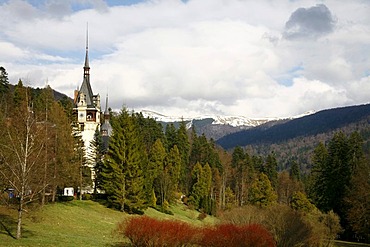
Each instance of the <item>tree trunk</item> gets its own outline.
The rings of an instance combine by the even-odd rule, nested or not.
[[[19,205],[18,209],[18,213],[17,228],[16,239],[20,239],[22,234],[22,215],[23,211],[24,201],[25,189],[23,184],[21,188],[21,189]]]

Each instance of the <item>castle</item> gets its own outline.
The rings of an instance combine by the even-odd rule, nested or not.
[[[83,70],[83,80],[80,89],[74,91],[74,112],[77,117],[75,120],[77,124],[76,128],[78,135],[79,133],[84,143],[85,155],[85,162],[84,166],[90,168],[91,174],[91,180],[94,182],[95,175],[94,164],[90,157],[94,155],[91,145],[96,131],[101,131],[104,147],[107,148],[108,139],[112,132],[112,128],[109,123],[108,96],[106,100],[106,108],[104,114],[104,123],[102,120],[102,116],[100,98],[99,94],[94,95],[92,89],[90,82],[90,70],[88,52],[88,33],[86,36],[86,52]],[[91,193],[94,189],[94,184],[81,189],[81,193]]]

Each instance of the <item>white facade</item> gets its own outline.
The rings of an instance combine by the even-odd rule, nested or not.
[[[93,182],[95,177],[94,169],[94,165],[91,161],[91,157],[93,157],[93,152],[91,148],[91,142],[93,141],[95,132],[96,130],[100,131],[101,121],[101,109],[100,98],[99,94],[95,95],[93,94],[90,82],[90,70],[88,56],[88,47],[86,44],[86,55],[85,60],[83,81],[79,90],[76,90],[74,96],[74,111],[76,115],[77,128],[76,130],[80,135],[83,141],[84,145],[86,162],[84,165],[91,168],[91,178]],[[80,189],[82,193],[93,193],[94,186]]]

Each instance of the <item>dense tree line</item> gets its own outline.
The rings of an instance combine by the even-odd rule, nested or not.
[[[288,170],[282,171],[275,153],[271,153],[265,156],[251,154],[241,147],[236,147],[230,154],[217,146],[203,135],[198,136],[193,128],[188,132],[184,123],[177,129],[171,124],[167,125],[165,130],[151,118],[144,118],[141,114],[131,113],[124,108],[112,118],[113,134],[110,145],[103,164],[101,189],[107,192],[111,205],[129,212],[137,212],[150,206],[169,213],[169,205],[182,196],[184,203],[207,214],[215,214],[219,210],[231,209],[237,206],[255,205],[264,208],[277,204],[286,204],[294,210],[309,212],[317,210],[327,213],[339,215],[343,227],[347,235],[349,230],[359,238],[368,241],[363,232],[365,228],[359,226],[358,222],[364,223],[369,218],[357,219],[360,202],[354,198],[363,187],[359,184],[366,183],[367,176],[358,176],[369,165],[362,151],[363,147],[360,135],[355,132],[348,138],[341,132],[337,133],[327,145],[321,144],[317,147],[312,158],[315,164],[311,174],[302,174],[299,161],[292,159]]]
[[[327,145],[320,143],[314,151],[313,158],[314,165],[311,174],[309,187],[310,197],[318,208],[324,212],[334,211],[341,218],[341,223],[344,229],[343,238],[354,240],[370,241],[370,164],[363,152],[363,143],[362,138],[358,132],[354,132],[348,137],[342,132],[337,132]]]
[[[6,70],[1,66],[0,83],[0,98],[1,102],[0,117],[0,185],[1,191],[6,193],[1,198],[9,198],[7,192],[14,196],[13,201],[18,208],[18,215],[17,238],[21,238],[22,215],[28,203],[38,202],[42,205],[48,201],[56,201],[57,189],[66,186],[76,186],[78,171],[74,149],[75,140],[72,134],[71,122],[67,114],[72,108],[55,101],[51,88],[47,86],[43,89],[34,90],[23,85],[22,79],[13,87],[9,86]]]

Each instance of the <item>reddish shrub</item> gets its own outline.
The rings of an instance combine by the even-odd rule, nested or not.
[[[146,216],[141,216],[139,217],[133,217],[121,222],[118,226],[118,232],[125,235],[131,242],[133,246],[137,246],[144,247],[149,246],[154,247],[169,246],[174,247],[179,246],[196,245],[214,247],[222,247],[226,246],[233,247],[241,247],[245,246],[252,247],[276,247],[275,242],[271,234],[263,227],[257,224],[247,225],[223,224],[212,227],[205,227],[201,230],[183,222],[167,220],[160,221]]]
[[[122,222],[118,226],[118,232],[124,234],[131,242],[135,246],[150,246],[154,247],[161,246],[183,246],[188,244],[195,243],[195,239],[199,231],[195,228],[186,223],[175,221],[166,220],[162,221],[157,220],[146,216],[140,217],[134,217]]]
[[[265,228],[261,226],[256,224],[250,225],[243,225],[239,226],[232,224],[223,224],[210,228],[204,228],[203,231],[202,238],[198,244],[202,246],[219,247],[227,246],[232,247],[241,247],[245,246],[252,247],[275,247],[276,245],[274,240],[272,236]]]

